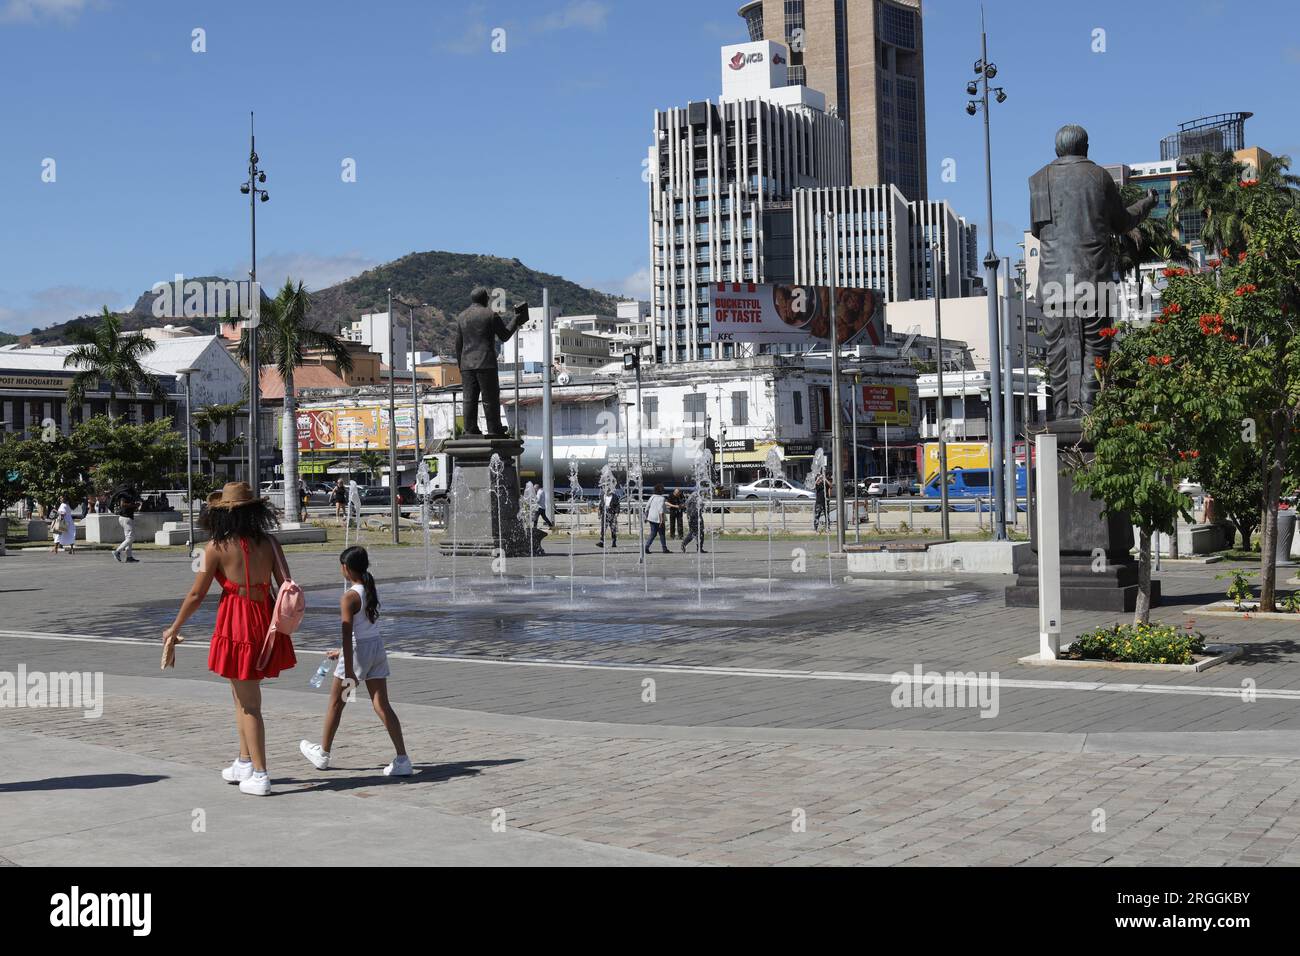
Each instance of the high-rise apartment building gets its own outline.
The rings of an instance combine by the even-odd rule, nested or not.
[[[937,286],[943,299],[972,295],[979,266],[975,253],[975,226],[956,214],[946,201],[907,201],[896,185],[796,190],[794,200],[795,283],[828,286],[833,279],[841,286],[880,290],[886,302],[933,298]],[[933,243],[940,243],[941,279],[935,283]],[[838,251],[839,269],[832,275],[830,267],[832,247]]]
[[[852,184],[861,186],[895,183],[910,201],[927,198],[923,30],[920,0],[752,0],[739,8],[752,40],[767,39],[784,43],[790,48],[789,83],[809,86],[826,93],[827,109],[847,121]]]
[[[709,285],[722,281],[791,282],[794,278],[794,245],[791,223],[791,205],[796,188],[848,185],[844,121],[825,112],[825,97],[817,90],[787,84],[788,49],[771,41],[758,41],[722,48],[722,95],[716,104],[706,101],[654,113],[654,142],[648,154],[650,259],[652,266],[651,329],[654,361],[671,362],[734,357],[737,346],[727,343],[718,350],[709,341]]]

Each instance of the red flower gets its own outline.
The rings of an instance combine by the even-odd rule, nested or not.
[[[1114,327],[1108,327],[1100,330],[1098,334],[1103,338],[1113,338],[1117,333],[1117,329]]]
[[[1235,289],[1234,294],[1240,297],[1257,291],[1257,287],[1253,284],[1248,283],[1240,286]]]
[[[1172,361],[1172,357],[1168,355],[1161,356],[1161,363],[1166,366],[1171,364]]]
[[[1100,357],[1094,357],[1094,365],[1096,369],[1100,370],[1104,368],[1105,364],[1105,360]]]
[[[1250,180],[1241,180],[1239,184],[1241,188],[1251,188],[1258,185],[1259,179],[1252,179]]]
[[[1181,305],[1177,303],[1170,303],[1162,308],[1162,315],[1166,316],[1181,313]]]
[[[1163,270],[1162,274],[1167,278],[1183,276],[1187,274],[1187,270],[1180,267],[1171,267]]]
[[[1231,334],[1227,336],[1227,337],[1230,342],[1238,342],[1239,336],[1235,334]]]
[[[1153,355],[1148,357],[1148,366],[1156,366],[1160,364],[1160,360],[1159,357]]]
[[[1206,264],[1212,269],[1218,268],[1222,263],[1221,259],[1216,258],[1214,259],[1209,259]]]
[[[1247,252],[1242,252],[1238,254],[1238,262],[1244,262],[1247,257]]]

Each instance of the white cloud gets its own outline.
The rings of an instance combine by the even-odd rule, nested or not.
[[[572,0],[565,7],[544,16],[535,22],[534,27],[539,32],[548,32],[575,28],[595,31],[599,31],[605,28],[609,13],[607,4],[593,0]]]
[[[530,40],[541,35],[570,30],[603,31],[607,25],[610,9],[608,4],[597,0],[571,0],[566,5],[524,23],[510,19],[493,20],[487,13],[486,5],[480,2],[472,3],[447,26],[438,47],[444,52],[457,55],[470,55],[491,52],[494,29],[504,30],[507,51],[515,45],[527,45]]]
[[[580,285],[600,291],[640,300],[650,299],[652,276],[648,266],[642,266],[629,275],[620,278],[584,280],[580,281]]]
[[[40,329],[85,315],[99,313],[105,305],[114,310],[123,310],[131,307],[139,293],[134,294],[120,290],[96,289],[77,286],[57,286],[32,292],[25,295],[0,294],[9,305],[0,308],[0,331],[25,334],[35,328]]]
[[[333,256],[321,256],[304,253],[271,253],[258,256],[258,280],[268,295],[272,295],[290,277],[296,284],[301,281],[309,291],[317,291],[354,277],[382,263],[355,251]],[[212,271],[208,274],[235,279],[247,279],[247,261]]]
[[[34,23],[40,20],[59,20],[65,22],[70,22],[78,18],[91,4],[91,0],[6,0],[0,11],[0,22]]]

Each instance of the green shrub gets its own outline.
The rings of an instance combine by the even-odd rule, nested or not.
[[[1149,624],[1133,625],[1124,624],[1098,628],[1079,636],[1070,647],[1068,657],[1072,659],[1098,660],[1137,663],[1180,664],[1194,664],[1194,656],[1204,652],[1204,635],[1184,630],[1172,625]]]
[[[1252,600],[1254,596],[1249,577],[1259,573],[1255,570],[1235,569],[1216,575],[1216,579],[1229,579],[1230,583],[1226,591],[1226,597],[1234,602],[1234,608],[1241,611],[1243,602]]]

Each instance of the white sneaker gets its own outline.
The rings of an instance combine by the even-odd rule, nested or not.
[[[300,752],[319,770],[325,770],[329,768],[330,762],[330,756],[328,752],[323,751],[320,745],[311,743],[303,739],[300,743]]]
[[[413,769],[408,755],[402,755],[396,757],[391,763],[384,768],[383,773],[387,776],[409,776],[413,775]]]
[[[245,794],[261,796],[269,795],[270,791],[270,786],[269,776],[265,773],[258,775],[252,775],[247,779],[241,781],[239,785],[240,792]]]
[[[251,777],[253,773],[253,766],[251,761],[246,762],[242,762],[237,759],[230,766],[222,770],[222,776],[224,780],[230,783],[239,783]]]

